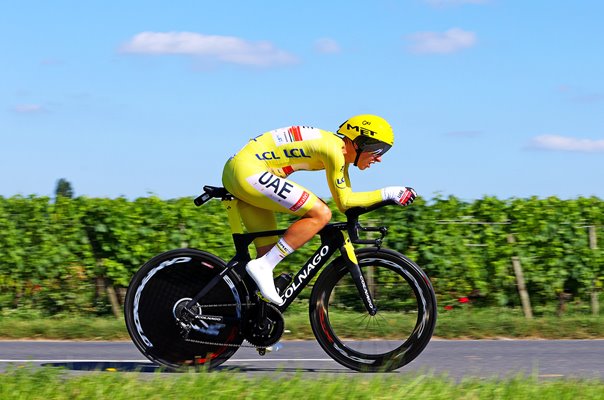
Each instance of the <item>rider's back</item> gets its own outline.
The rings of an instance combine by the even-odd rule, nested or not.
[[[330,132],[316,128],[299,126],[291,126],[272,130],[252,139],[239,151],[235,157],[250,163],[262,163],[274,174],[281,177],[285,177],[295,171],[300,170],[321,170],[338,164],[345,165],[342,153],[342,140]]]

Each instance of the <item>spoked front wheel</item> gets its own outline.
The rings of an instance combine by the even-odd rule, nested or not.
[[[125,318],[128,331],[135,345],[150,360],[169,369],[181,369],[188,366],[201,365],[212,367],[218,366],[233,355],[243,340],[240,332],[243,311],[242,301],[245,297],[242,286],[237,284],[229,274],[225,274],[214,288],[187,312],[183,309],[196,294],[213,278],[225,268],[225,263],[221,259],[203,251],[191,249],[181,249],[167,252],[159,255],[147,262],[134,276],[129,286],[125,301]]]
[[[372,316],[368,313],[343,259],[339,257],[320,275],[314,286],[310,302],[310,318],[313,331],[322,348],[335,360],[346,367],[362,372],[383,372],[396,369],[410,362],[418,356],[428,343],[432,335],[436,321],[436,299],[431,283],[425,274],[415,263],[398,253],[388,250],[362,249],[357,254],[359,265],[378,310],[376,315]]]

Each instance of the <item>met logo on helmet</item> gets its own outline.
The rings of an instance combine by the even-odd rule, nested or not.
[[[349,123],[347,125],[347,129],[350,130],[354,130],[364,136],[374,136],[378,133],[364,127],[356,126]]]

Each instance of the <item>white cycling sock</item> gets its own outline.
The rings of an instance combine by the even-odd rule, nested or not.
[[[266,264],[274,268],[281,260],[294,251],[286,242],[282,237],[274,247],[267,253],[261,258]]]

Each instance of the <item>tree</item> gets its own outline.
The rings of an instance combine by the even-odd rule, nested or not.
[[[55,192],[56,197],[60,197],[58,196],[69,198],[73,198],[73,191],[72,186],[70,182],[63,178],[62,178],[57,181],[57,184]]]

